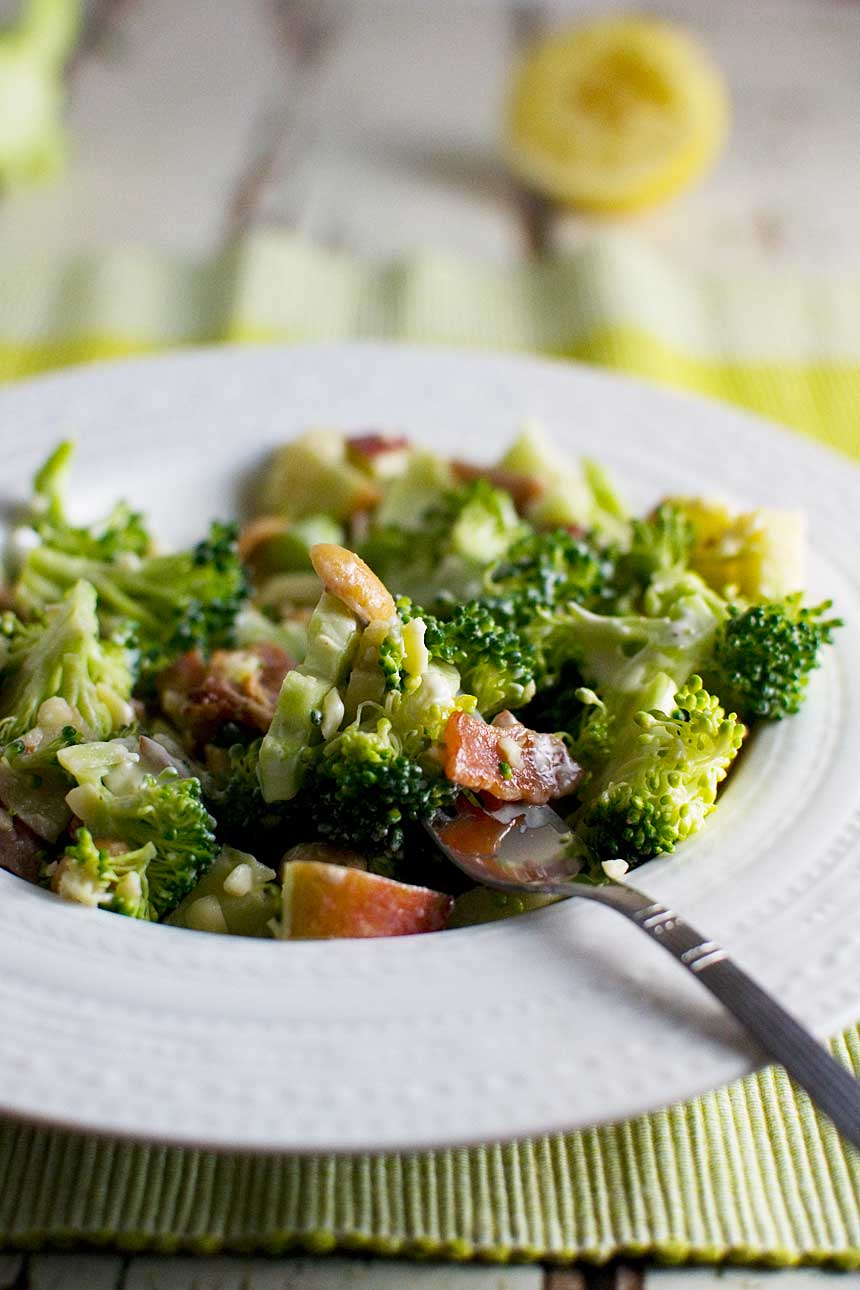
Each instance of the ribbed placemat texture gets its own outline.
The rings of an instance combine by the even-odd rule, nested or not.
[[[31,1246],[81,1241],[133,1248],[214,1250],[353,1249],[454,1258],[604,1260],[618,1254],[710,1261],[730,1258],[776,1264],[825,1261],[860,1268],[860,1155],[849,1150],[781,1070],[769,1069],[733,1086],[630,1123],[510,1145],[376,1157],[249,1157],[113,1142],[0,1121],[0,1245]],[[860,283],[810,283],[762,276],[735,281],[682,272],[628,237],[611,235],[561,263],[503,269],[464,266],[431,255],[393,266],[370,266],[283,238],[259,237],[202,266],[173,262],[130,251],[60,262],[0,264],[0,378],[11,379],[69,363],[200,342],[388,337],[437,343],[530,350],[581,358],[738,402],[860,457]],[[860,1027],[834,1042],[836,1056],[860,1074]]]

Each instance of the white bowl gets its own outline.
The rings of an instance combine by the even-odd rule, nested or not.
[[[618,1119],[687,1097],[750,1071],[759,1058],[703,989],[647,939],[605,909],[574,901],[502,923],[434,935],[381,940],[287,943],[220,937],[141,923],[62,903],[50,894],[0,872],[0,1112],[106,1133],[254,1151],[382,1150],[512,1138]],[[176,542],[198,537],[210,517],[232,514],[243,479],[269,448],[312,424],[404,430],[444,452],[490,459],[524,416],[537,416],[571,453],[588,453],[610,466],[637,506],[670,492],[725,492],[753,503],[804,507],[811,521],[811,595],[832,595],[847,622],[799,717],[758,733],[705,831],[675,854],[638,870],[636,884],[675,906],[733,953],[822,1037],[860,1016],[860,554],[860,493],[856,468],[810,442],[729,408],[572,365],[517,357],[359,344],[189,353],[79,370],[18,386],[0,394],[0,502],[26,498],[33,471],[57,440],[74,433],[80,442],[74,477],[83,515],[123,496],[151,512],[155,531]]]

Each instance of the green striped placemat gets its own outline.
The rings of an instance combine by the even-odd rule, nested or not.
[[[356,1249],[453,1258],[603,1260],[620,1253],[676,1260],[739,1259],[777,1264],[824,1261],[860,1268],[860,1162],[780,1070],[769,1069],[727,1089],[622,1125],[510,1145],[381,1157],[254,1158],[105,1141],[0,1121],[0,1244],[30,1246],[78,1241],[157,1249]],[[613,234],[562,262],[502,269],[468,266],[430,255],[387,267],[368,265],[285,238],[261,235],[200,266],[128,251],[56,262],[0,264],[0,378],[13,379],[65,364],[191,343],[366,336],[537,351],[576,357],[735,401],[860,457],[860,283],[817,284],[762,276],[735,281],[683,272],[628,237]],[[838,1056],[860,1073],[860,1030],[853,1029],[834,1044]]]

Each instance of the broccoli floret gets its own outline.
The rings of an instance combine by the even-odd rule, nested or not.
[[[613,566],[611,555],[565,529],[559,528],[550,531],[526,533],[511,546],[504,558],[494,566],[485,579],[485,587],[489,602],[500,612],[505,609],[518,626],[528,626],[538,610],[555,608],[572,601],[593,609],[599,608],[606,599]]]
[[[503,559],[487,572],[481,603],[498,625],[498,630],[517,635],[521,654],[538,691],[556,686],[564,664],[571,660],[563,641],[567,605],[575,604],[584,609],[604,608],[609,600],[613,565],[611,554],[561,528],[546,533],[527,533],[513,545]],[[514,694],[508,708],[529,702],[529,695],[523,694],[519,700]],[[508,649],[513,653],[514,647],[508,635]],[[463,683],[474,693],[474,684]]]
[[[0,746],[21,736],[38,724],[40,708],[47,700],[60,697],[72,707],[71,723],[89,738],[104,739],[133,723],[134,715],[130,702],[137,656],[124,639],[102,640],[99,635],[95,590],[88,582],[76,582],[62,599],[62,603],[46,609],[44,625],[38,630],[29,627],[6,637],[9,647],[0,675]]]
[[[15,597],[29,612],[39,612],[62,597],[69,586],[84,578],[97,590],[100,618],[108,627],[118,619],[132,622],[140,644],[142,673],[148,677],[161,670],[185,651],[199,647],[205,654],[216,648],[232,646],[236,617],[248,594],[247,578],[237,553],[236,526],[214,522],[206,539],[190,550],[170,555],[138,558],[130,554],[114,562],[77,555],[43,544],[30,551],[21,566]]]
[[[378,656],[378,665],[382,674],[385,691],[403,691],[408,681],[408,674],[406,670],[406,658],[402,633],[391,632],[383,638],[379,645]]]
[[[318,834],[367,855],[402,854],[408,824],[431,817],[439,808],[452,802],[458,790],[443,777],[440,766],[431,770],[405,755],[388,719],[382,718],[371,728],[350,727],[325,745],[305,779],[304,794]]]
[[[411,758],[424,758],[442,742],[449,717],[457,707],[471,712],[475,707],[474,696],[461,693],[461,680],[456,668],[440,660],[427,656],[421,670],[410,675],[409,683],[403,691],[390,694],[382,705],[385,716],[391,721],[394,734],[400,742],[405,753]]]
[[[365,711],[374,711],[390,720],[395,735],[409,757],[422,758],[432,746],[441,743],[448,718],[456,706],[472,711],[475,706],[474,696],[461,693],[461,677],[456,667],[431,654],[426,643],[428,621],[408,599],[401,597],[398,616],[388,622],[378,621],[370,623],[361,634],[345,690],[343,715],[349,725]],[[321,721],[320,730],[324,738],[330,738],[342,724],[325,731],[327,722]]]
[[[612,583],[616,612],[640,607],[641,599],[655,575],[676,575],[688,569],[695,539],[695,532],[692,522],[681,509],[669,503],[663,503],[646,519],[634,519],[630,525],[630,538],[626,549],[618,555]]]
[[[744,717],[776,720],[797,713],[804,699],[810,673],[819,666],[822,647],[832,643],[834,630],[843,624],[841,619],[827,616],[832,604],[829,600],[813,607],[803,607],[801,594],[797,593],[776,602],[752,606],[745,609],[729,606],[728,616],[716,634],[706,674],[708,681],[728,706],[735,707]]]
[[[579,687],[574,696],[579,706],[576,718],[572,723],[573,728],[568,739],[572,757],[585,771],[579,788],[584,788],[607,762],[612,752],[613,740],[619,720],[623,720],[632,706],[626,700],[619,703],[617,711],[613,710],[591,689]]]
[[[258,738],[246,744],[236,743],[227,748],[210,749],[209,772],[202,781],[205,800],[224,836],[243,836],[247,839],[258,823],[261,814],[267,809],[263,801],[258,775],[260,745],[262,740]]]
[[[410,526],[382,526],[373,531],[361,548],[361,554],[383,581],[397,594],[405,594],[434,609],[438,600],[452,604],[480,594],[485,570],[499,561],[509,548],[528,528],[519,519],[510,495],[480,478],[442,493],[436,502]]]
[[[528,703],[534,694],[534,667],[531,651],[517,632],[499,622],[487,605],[478,600],[457,606],[446,621],[426,616],[424,642],[430,655],[458,668],[462,690],[476,698],[478,711],[488,720],[504,708],[516,708]]]
[[[105,518],[87,527],[72,526],[66,512],[66,485],[75,445],[70,441],[64,441],[54,451],[35,476],[30,523],[44,545],[82,558],[111,562],[124,555],[145,556],[151,548],[151,539],[140,513],[134,511],[124,502],[118,503]]]
[[[575,762],[590,776],[598,765],[603,764],[608,753],[614,720],[614,714],[593,690],[584,686],[578,668],[568,665],[563,669],[556,685],[538,694],[533,702],[517,714],[519,720],[530,729],[563,735]],[[619,707],[628,708],[630,704],[626,696]]]
[[[156,855],[156,847],[150,842],[134,850],[112,851],[99,849],[87,827],[77,829],[75,844],[67,846],[51,875],[51,886],[55,893],[67,900],[135,918],[155,920],[157,916],[150,901],[148,874],[149,867]]]
[[[696,575],[688,574],[653,583],[646,598],[645,615],[600,615],[572,603],[536,622],[528,632],[543,655],[545,675],[554,682],[565,664],[576,664],[586,684],[593,686],[604,699],[611,690],[629,694],[641,690],[655,673],[668,673],[679,686],[694,672],[702,667],[709,656],[714,637],[728,607]]]
[[[117,840],[135,851],[151,842],[156,850],[148,865],[149,902],[156,918],[162,918],[178,904],[212,862],[218,849],[213,830],[215,822],[202,803],[200,782],[196,777],[182,778],[172,766],[155,775],[142,771],[139,755],[120,740],[84,744],[59,751],[58,761],[77,783],[65,799],[70,809],[96,837]]]
[[[745,731],[735,715],[727,715],[717,698],[704,691],[700,677],[693,675],[671,701],[619,722],[609,731],[609,742],[600,745],[605,767],[586,782],[583,794],[585,801],[572,820],[575,835],[584,842],[596,862],[620,857],[632,865],[674,849],[677,844],[698,831],[715,805],[717,790],[741,744]]]

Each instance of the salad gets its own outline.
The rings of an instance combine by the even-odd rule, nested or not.
[[[218,522],[188,551],[162,552],[141,515],[122,502],[94,523],[73,521],[66,503],[73,446],[62,442],[37,474],[28,510],[12,536],[0,619],[0,867],[84,907],[206,931],[287,939],[400,935],[504,917],[545,899],[472,888],[435,846],[422,824],[443,809],[553,802],[569,823],[571,848],[583,872],[597,882],[671,850],[702,828],[750,730],[799,711],[809,678],[839,624],[828,603],[803,603],[805,523],[800,513],[767,509],[740,511],[711,498],[667,497],[643,517],[632,516],[600,466],[561,455],[538,426],[527,425],[495,466],[447,460],[399,436],[312,430],[276,451],[261,480],[257,514],[242,527]]]

